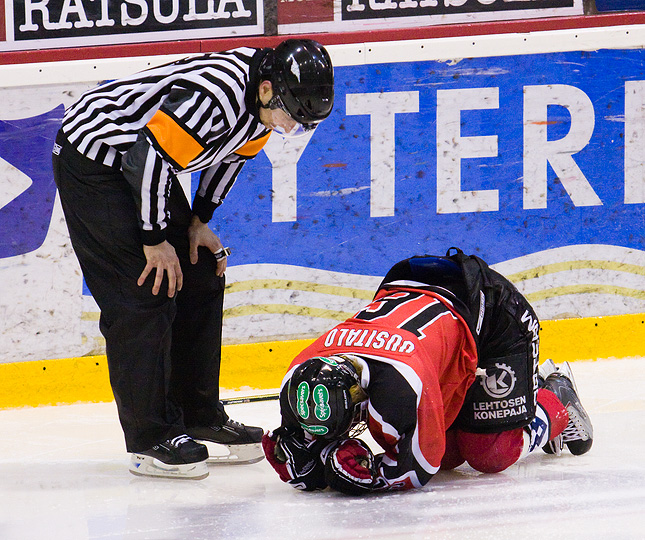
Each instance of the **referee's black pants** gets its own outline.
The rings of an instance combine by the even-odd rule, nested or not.
[[[217,425],[228,420],[219,398],[219,383],[224,280],[216,275],[216,259],[208,249],[200,247],[198,264],[190,264],[187,231],[191,218],[191,208],[178,181],[173,180],[169,197],[170,218],[166,238],[175,248],[183,273],[183,289],[173,298],[167,298],[167,277],[158,295],[152,295],[154,271],[140,288],[137,281],[146,264],[141,241],[137,209],[132,190],[119,169],[104,166],[81,155],[59,134],[53,160],[54,174],[72,243],[88,287],[101,310],[100,329],[105,338],[110,381],[115,398],[128,452],[141,452],[171,437],[184,433],[186,427]]]

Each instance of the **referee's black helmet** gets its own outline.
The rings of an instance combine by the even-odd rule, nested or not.
[[[288,39],[267,54],[260,68],[262,78],[271,81],[274,94],[280,98],[287,112],[294,120],[303,125],[315,125],[329,116],[333,108],[334,96],[334,79],[333,66],[328,52],[320,43],[307,39]]]

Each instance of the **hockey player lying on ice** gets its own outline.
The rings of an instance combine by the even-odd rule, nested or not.
[[[371,303],[348,320],[327,332],[294,359],[283,381],[280,396],[282,426],[264,436],[262,443],[267,458],[282,480],[302,490],[331,488],[351,495],[423,487],[439,469],[452,469],[465,462],[478,471],[492,473],[504,470],[535,449],[560,454],[565,444],[570,452],[577,455],[588,452],[592,444],[592,425],[578,398],[572,375],[566,364],[558,368],[549,360],[538,371],[539,321],[530,305],[511,283],[480,259],[451,248],[452,255],[415,257],[397,263],[387,274]],[[377,456],[357,437],[357,428],[366,423],[372,436],[386,452]]]

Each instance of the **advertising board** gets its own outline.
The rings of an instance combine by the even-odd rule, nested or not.
[[[645,313],[645,68],[645,51],[634,48],[495,55],[447,60],[416,58],[411,44],[399,43],[405,61],[336,62],[336,99],[333,114],[306,138],[285,140],[273,135],[262,153],[247,165],[210,225],[232,250],[227,273],[224,338],[229,343],[314,336],[354,313],[368,300],[390,265],[415,254],[444,254],[452,245],[480,256],[512,280],[531,301],[542,319]],[[0,174],[4,177],[0,194],[0,339],[5,361],[101,353],[97,306],[86,289],[70,246],[49,168],[50,150],[64,108],[94,82],[0,89]],[[195,191],[198,178],[182,178],[186,191]],[[338,48],[330,47],[333,58],[339,58]]]
[[[4,26],[0,25],[0,51],[21,50],[64,47],[85,47],[96,45],[210,38],[240,35],[262,35],[264,30],[263,0],[121,0],[117,1],[99,0],[48,0],[44,1],[24,0],[6,0],[0,9],[4,11]]]
[[[583,14],[583,0],[382,0],[278,0],[277,6],[278,20],[278,30],[280,34],[315,32],[339,32],[410,27],[421,27],[431,25],[465,23],[579,15]]]

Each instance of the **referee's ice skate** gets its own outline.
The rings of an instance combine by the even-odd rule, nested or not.
[[[209,474],[206,465],[208,454],[207,448],[203,445],[184,434],[157,445],[146,451],[132,454],[129,471],[138,476],[153,476],[169,478],[181,478],[199,480],[206,478]]]
[[[229,419],[226,423],[220,426],[194,427],[187,430],[190,436],[204,444],[208,448],[209,454],[208,463],[223,464],[251,464],[260,461],[264,458],[261,442],[264,431],[261,427],[248,426]],[[227,454],[222,454],[222,450],[226,450]]]

